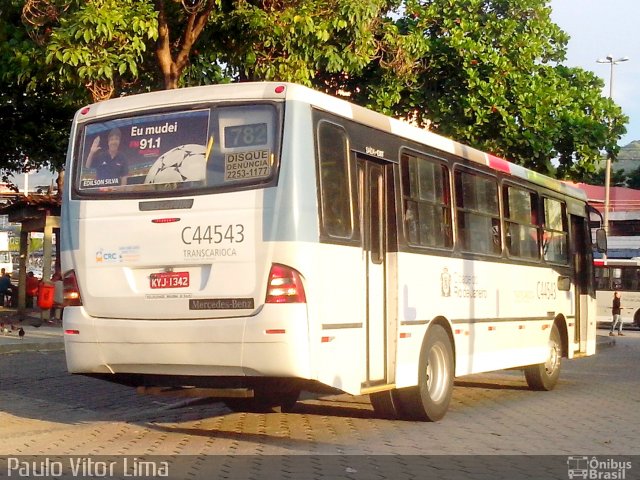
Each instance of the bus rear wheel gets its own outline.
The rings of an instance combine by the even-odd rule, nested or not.
[[[392,390],[384,391],[370,394],[370,401],[377,416],[386,419],[392,419],[401,418],[403,414],[398,396],[398,390]]]
[[[454,369],[453,350],[449,336],[444,328],[439,325],[433,325],[428,331],[423,342],[419,361],[418,386],[396,390],[402,411],[409,419],[427,421],[437,421],[444,417],[448,408],[452,395],[454,379]]]
[[[559,379],[562,354],[561,336],[555,323],[552,327],[548,345],[549,348],[547,360],[543,363],[529,366],[524,369],[525,378],[530,389],[541,391],[550,391],[555,387]]]

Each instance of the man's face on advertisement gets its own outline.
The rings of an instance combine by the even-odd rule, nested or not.
[[[113,134],[108,136],[108,144],[109,152],[113,154],[117,152],[120,144],[120,136],[118,135]]]

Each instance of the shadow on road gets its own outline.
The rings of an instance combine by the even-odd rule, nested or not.
[[[475,388],[495,390],[529,390],[527,385],[504,384],[489,382],[485,382],[465,380],[456,380],[454,384],[456,387],[471,388]]]

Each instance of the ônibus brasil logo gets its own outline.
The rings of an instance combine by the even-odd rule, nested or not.
[[[625,480],[627,477],[627,471],[631,469],[632,465],[630,461],[617,460],[612,458],[600,459],[596,457],[582,456],[569,456],[567,460],[568,472],[569,479],[578,478],[592,480]]]

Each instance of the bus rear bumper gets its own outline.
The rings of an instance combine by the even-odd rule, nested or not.
[[[266,305],[256,316],[227,318],[184,320],[138,320],[97,318],[87,315],[83,307],[67,307],[64,312],[65,348],[67,367],[70,373],[99,374],[128,374],[212,377],[221,376],[292,377],[310,379],[309,340],[306,305],[301,304],[285,305]]]

